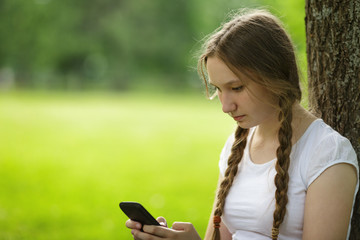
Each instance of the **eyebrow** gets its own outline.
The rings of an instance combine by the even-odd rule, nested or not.
[[[240,80],[238,79],[234,79],[232,80],[231,80],[225,83],[224,85],[231,85],[235,83],[239,83],[243,84],[244,83]],[[217,86],[211,82],[211,79],[209,79],[209,84],[215,86]]]

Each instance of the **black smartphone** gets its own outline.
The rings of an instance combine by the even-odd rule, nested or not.
[[[154,217],[139,203],[135,202],[120,202],[119,206],[120,206],[121,209],[131,220],[139,222],[143,225],[160,225]]]

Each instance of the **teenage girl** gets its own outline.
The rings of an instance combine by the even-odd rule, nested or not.
[[[227,240],[254,239],[300,239],[335,240],[348,238],[353,205],[358,186],[358,166],[356,154],[349,141],[300,105],[301,95],[298,70],[291,40],[278,19],[266,11],[254,10],[236,16],[207,39],[204,51],[199,60],[199,71],[205,82],[208,92],[213,88],[222,105],[222,110],[237,122],[237,129],[228,139],[222,151],[219,164],[220,172],[217,194],[205,239]],[[173,223],[172,228],[149,226],[144,226],[142,233],[140,223],[128,220],[126,224],[136,240],[151,240],[170,239],[196,240],[201,239],[191,223]],[[164,218],[158,218],[162,225],[166,225]]]

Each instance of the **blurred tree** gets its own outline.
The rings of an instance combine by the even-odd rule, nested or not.
[[[306,0],[306,7],[307,54],[308,58],[309,90],[309,100],[310,108],[317,112],[324,121],[350,140],[356,152],[359,160],[360,152],[360,70],[360,37],[360,2],[349,0],[339,2],[328,0],[314,1],[316,0]],[[358,194],[356,200],[353,213],[351,235],[350,239],[360,239],[360,194]]]
[[[0,69],[11,69],[15,74],[16,86],[21,87],[56,89],[90,89],[95,88],[125,90],[131,88],[156,89],[160,88],[176,90],[201,85],[194,70],[189,67],[195,67],[194,52],[202,38],[216,28],[230,10],[246,7],[258,7],[265,3],[279,9],[279,13],[283,7],[290,9],[293,14],[288,14],[285,19],[291,27],[295,41],[301,46],[301,36],[303,29],[297,30],[297,17],[302,10],[292,3],[285,5],[281,1],[259,0],[254,1],[214,0],[210,4],[205,0],[190,1],[184,0],[154,0],[150,1],[142,0],[133,1],[129,0],[64,0],[60,1],[50,0],[1,0],[0,8]],[[305,0],[296,0],[297,4]]]

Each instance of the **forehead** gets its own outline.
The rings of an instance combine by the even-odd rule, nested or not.
[[[220,59],[217,57],[209,57],[207,60],[207,65],[206,63],[207,71],[209,76],[209,80],[210,84],[219,85],[231,84],[236,83],[242,83],[247,80],[247,77],[243,74],[240,73],[236,74]]]
[[[224,87],[231,86],[239,84],[246,85],[246,89],[248,90],[250,94],[255,96],[258,98],[266,97],[272,94],[267,90],[265,86],[256,81],[256,75],[250,72],[243,73],[239,71],[236,75],[222,60],[216,57],[210,57],[207,61],[207,70],[209,77],[209,83],[218,87]]]

